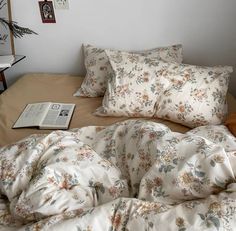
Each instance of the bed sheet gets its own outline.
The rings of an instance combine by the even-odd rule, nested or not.
[[[0,96],[0,147],[17,141],[31,134],[48,133],[52,130],[40,130],[33,128],[12,129],[13,125],[27,103],[31,103],[49,101],[54,102],[75,103],[76,107],[69,128],[78,128],[91,125],[109,125],[119,121],[127,120],[127,117],[100,117],[93,115],[94,110],[101,105],[102,97],[96,98],[90,98],[74,97],[73,95],[82,83],[83,78],[78,76],[51,74],[30,74],[26,75],[21,78],[2,94]],[[174,131],[185,132],[189,130],[187,127],[171,122],[158,119],[150,119],[153,121],[160,122],[167,125],[169,127]],[[236,100],[230,95],[228,94],[229,112],[236,112]]]
[[[27,103],[31,103],[49,101],[54,102],[75,103],[76,107],[69,128],[75,128],[92,125],[109,125],[115,122],[122,121],[128,118],[122,117],[100,117],[93,115],[94,110],[101,105],[102,97],[94,98],[90,98],[74,97],[73,95],[82,83],[83,78],[78,76],[51,74],[28,74],[21,78],[0,96],[0,147],[16,141],[34,133],[38,134],[41,133],[48,133],[52,131],[48,130],[40,130],[33,128],[12,129],[13,125]],[[175,130],[181,131],[183,132],[189,130],[186,127],[169,122],[164,122]],[[157,119],[155,121],[163,121]]]

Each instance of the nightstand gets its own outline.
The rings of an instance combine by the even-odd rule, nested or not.
[[[11,66],[11,67],[1,68],[0,69],[0,83],[1,81],[4,89],[5,90],[0,90],[0,94],[7,89],[7,85],[5,77],[4,72],[5,71],[10,68],[17,63],[24,59],[25,57],[26,59],[26,56],[20,55],[15,55],[15,58]]]

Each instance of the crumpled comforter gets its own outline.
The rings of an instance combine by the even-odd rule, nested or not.
[[[21,230],[28,231],[33,230],[104,231],[161,230],[159,231],[172,230],[182,231],[189,230],[236,230],[236,139],[225,126],[205,126],[194,129],[184,134],[172,132],[169,128],[162,124],[140,120],[129,120],[106,127],[98,127],[92,126],[70,131],[55,131],[48,135],[33,135],[17,143],[0,149],[0,230]]]

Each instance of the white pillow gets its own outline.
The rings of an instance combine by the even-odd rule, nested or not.
[[[96,97],[103,96],[105,92],[108,78],[112,73],[112,69],[104,49],[98,48],[91,45],[83,45],[85,60],[85,65],[87,73],[83,82],[80,88],[76,92],[73,96]],[[172,45],[174,46],[160,47],[154,49],[138,52],[136,52],[145,56],[149,58],[160,59],[165,60],[163,61],[177,62],[181,63],[183,59],[182,45]],[[133,54],[134,52],[130,52]]]

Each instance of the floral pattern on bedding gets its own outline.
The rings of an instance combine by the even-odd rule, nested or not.
[[[184,64],[173,65],[173,71],[165,74],[167,74],[166,78],[172,83],[169,87],[165,89],[157,106],[155,116],[185,125],[191,128],[211,124],[220,124],[225,120],[228,111],[226,98],[230,75],[233,70],[230,66],[203,67]]]
[[[96,97],[103,96],[106,90],[107,85],[107,81],[112,72],[112,69],[109,61],[104,49],[98,48],[94,46],[90,45],[83,45],[84,55],[85,61],[85,65],[87,72],[84,80],[80,88],[76,92],[73,96]],[[181,63],[183,59],[182,45],[174,45],[172,46],[160,47],[150,50],[136,52],[148,58],[159,59],[166,61],[173,62],[177,62]]]
[[[212,125],[221,124],[224,120],[227,114],[227,109],[226,96],[228,88],[229,78],[233,68],[229,66],[219,67],[203,67],[191,65],[174,63],[169,63],[158,60],[147,58],[138,54],[131,54],[124,52],[109,50],[105,50],[108,56],[113,69],[113,73],[109,79],[107,89],[101,106],[96,110],[95,114],[101,116],[117,116],[140,117],[156,117],[172,121],[192,128],[198,126],[212,124]]]
[[[170,84],[168,80],[160,78],[158,79],[159,75],[169,64],[156,59],[151,59],[139,54],[131,54],[127,52],[116,51],[110,50],[106,50],[106,53],[109,58],[111,65],[113,69],[113,73],[109,79],[106,92],[102,102],[102,106],[96,110],[95,114],[101,116],[118,116],[141,117],[153,117],[156,110],[156,105],[162,93]]]
[[[236,227],[236,139],[225,126],[203,126],[192,130],[184,134],[172,132],[169,128],[161,124],[139,120],[129,120],[106,127],[98,127],[92,126],[70,131],[57,131],[47,135],[34,135],[16,143],[0,149],[0,193],[0,230],[78,230],[128,230],[158,230],[162,231],[169,230],[222,230],[231,231]]]

